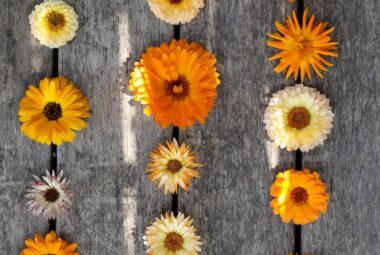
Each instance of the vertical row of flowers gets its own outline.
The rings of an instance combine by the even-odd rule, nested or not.
[[[217,96],[217,88],[220,83],[216,67],[216,58],[199,44],[194,42],[189,44],[185,39],[175,40],[162,44],[158,47],[149,47],[142,56],[140,61],[135,63],[134,69],[130,76],[129,89],[134,95],[134,99],[145,106],[144,111],[145,115],[154,117],[154,121],[163,128],[174,126],[182,129],[189,128],[197,122],[204,124]],[[203,165],[197,163],[195,153],[185,144],[180,144],[174,139],[163,144],[159,144],[156,150],[150,153],[149,172],[148,178],[166,193],[177,194],[179,187],[187,192],[193,178],[197,178],[201,176],[197,169]],[[179,212],[178,215],[171,212],[160,216],[147,228],[144,242],[147,247],[147,254],[155,255],[168,254],[176,255],[183,254],[194,255],[199,254],[201,244],[200,237],[196,235],[196,231],[191,217]],[[175,25],[188,22],[195,18],[204,4],[204,0],[148,0],[149,5],[156,17],[170,24]]]
[[[38,86],[30,85],[26,91],[24,97],[20,100],[18,115],[22,124],[21,130],[24,135],[36,142],[47,145],[61,145],[65,142],[72,142],[76,136],[74,131],[78,131],[86,127],[85,119],[90,117],[88,100],[72,82],[61,76],[50,78],[46,77],[40,81]],[[60,0],[46,0],[40,4],[36,5],[29,18],[32,35],[44,46],[54,49],[61,47],[74,38],[78,25],[77,15],[72,7]],[[57,169],[46,170],[46,175],[41,177],[35,176],[27,190],[26,194],[28,210],[34,215],[54,220],[67,213],[71,206],[71,200],[73,194],[69,187],[70,182],[63,176],[63,171],[57,172]],[[57,236],[55,230],[51,230],[46,236],[36,234],[34,238],[25,241],[26,248],[21,251],[19,255],[78,255],[76,243],[69,243]]]
[[[268,45],[280,51],[269,60],[280,60],[274,71],[278,73],[286,72],[286,79],[292,76],[299,84],[287,87],[273,94],[268,106],[265,111],[264,122],[270,140],[276,145],[289,151],[296,151],[307,152],[322,144],[329,134],[332,128],[334,115],[329,104],[329,99],[315,89],[302,84],[306,77],[311,81],[313,72],[323,78],[322,71],[328,71],[326,67],[334,65],[325,58],[328,57],[337,57],[336,49],[338,43],[333,42],[330,35],[334,28],[328,28],[328,23],[317,21],[314,15],[308,18],[308,10],[305,10],[300,21],[294,11],[287,19],[285,24],[275,23],[278,33],[268,35],[274,40],[268,41]],[[323,212],[327,211],[329,195],[326,191],[326,186],[321,180],[317,172],[305,168],[301,170],[290,169],[279,173],[270,189],[270,193],[273,198],[270,203],[274,214],[279,215],[284,223],[292,222],[298,225],[305,225],[317,220]]]

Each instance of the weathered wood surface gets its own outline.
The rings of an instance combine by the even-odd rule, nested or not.
[[[131,95],[125,90],[130,70],[148,45],[157,45],[172,38],[173,28],[156,19],[150,11],[146,1],[126,0],[103,1],[99,0],[68,0],[80,16],[80,28],[74,41],[59,50],[60,73],[73,80],[90,99],[92,113],[88,128],[79,133],[76,142],[59,147],[59,168],[64,170],[72,181],[72,188],[76,195],[71,212],[67,217],[58,220],[58,232],[70,240],[78,242],[80,254],[145,254],[142,237],[148,224],[161,213],[170,210],[171,197],[166,196],[147,180],[145,171],[150,150],[171,137],[171,130],[162,130],[150,119],[143,116],[141,106],[131,100]],[[222,81],[217,102],[205,126],[198,125],[181,133],[181,141],[187,142],[197,151],[201,161],[207,166],[202,169],[203,178],[195,181],[189,192],[179,194],[180,210],[192,216],[204,243],[203,254],[287,254],[292,248],[292,226],[282,224],[279,218],[271,214],[269,188],[277,172],[293,166],[293,155],[285,151],[280,151],[280,162],[274,170],[269,167],[266,150],[267,137],[262,122],[264,111],[271,93],[293,83],[272,72],[274,64],[265,60],[274,52],[265,45],[267,39],[266,32],[274,31],[274,21],[285,19],[293,7],[285,0],[272,1],[262,0],[219,1],[209,0],[199,16],[192,23],[181,26],[181,36],[192,41],[199,41],[217,56]],[[314,255],[359,254],[379,254],[379,215],[380,123],[378,118],[380,105],[379,48],[379,1],[306,1],[305,5],[320,19],[326,20],[337,27],[333,38],[340,42],[339,57],[324,80],[316,79],[306,83],[319,89],[330,98],[336,115],[332,134],[323,146],[305,155],[305,166],[319,171],[331,194],[329,210],[320,220],[304,228],[303,250]],[[29,83],[36,83],[51,72],[51,51],[39,45],[29,33],[28,16],[37,0],[2,2],[0,25],[6,31],[0,35],[1,120],[0,125],[0,213],[1,217],[0,248],[4,254],[17,254],[23,246],[23,240],[35,232],[46,232],[47,222],[31,216],[26,212],[24,195],[25,187],[33,174],[42,174],[49,158],[49,148],[30,141],[20,133],[17,115],[18,103]]]
[[[0,25],[1,29],[0,54],[0,172],[0,254],[17,254],[23,246],[25,237],[33,235],[37,231],[47,231],[47,222],[41,219],[32,216],[26,212],[25,201],[25,188],[32,179],[32,175],[42,175],[49,163],[50,153],[50,148],[32,142],[27,138],[23,136],[19,129],[20,125],[17,114],[19,101],[29,84],[36,84],[41,77],[51,75],[52,57],[51,50],[41,46],[30,37],[28,16],[33,7],[38,1],[2,1],[0,7]]]

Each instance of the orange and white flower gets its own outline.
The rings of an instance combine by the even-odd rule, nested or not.
[[[202,164],[195,163],[196,158],[194,154],[186,144],[179,146],[176,140],[174,138],[173,142],[167,142],[167,146],[160,144],[157,149],[157,150],[150,153],[150,160],[148,172],[150,172],[149,179],[157,184],[158,188],[163,187],[165,194],[169,192],[174,193],[178,193],[178,185],[186,191],[187,191],[191,182],[192,178],[199,178],[200,176],[199,172],[195,168],[201,167]]]

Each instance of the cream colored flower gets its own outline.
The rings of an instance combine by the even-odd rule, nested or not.
[[[201,250],[200,245],[203,245],[200,241],[200,237],[195,234],[196,230],[192,225],[193,220],[189,217],[185,218],[181,212],[176,218],[173,213],[167,213],[165,216],[161,215],[161,218],[156,220],[152,225],[147,228],[146,235],[144,238],[144,244],[148,247],[147,254],[150,255],[198,255]]]
[[[44,2],[36,6],[32,13],[30,14],[29,19],[31,30],[32,35],[39,40],[41,44],[50,48],[57,48],[64,45],[69,41],[73,39],[76,33],[78,26],[77,16],[74,9],[63,1],[61,0],[45,0]]]
[[[307,87],[301,84],[293,85],[279,91],[273,95],[265,112],[264,121],[268,135],[273,142],[278,146],[282,148],[286,147],[288,151],[300,149],[302,151],[306,152],[322,144],[331,130],[334,115],[329,104],[329,100],[322,94],[313,88]]]
[[[156,17],[168,23],[176,25],[180,23],[185,23],[189,22],[197,16],[200,10],[200,9],[204,7],[204,0],[148,0],[149,5]]]
[[[165,194],[169,192],[172,193],[177,193],[179,185],[186,191],[191,183],[192,178],[199,178],[200,175],[196,168],[203,166],[195,162],[196,158],[194,154],[186,144],[179,146],[176,140],[174,138],[173,142],[167,142],[167,146],[160,144],[157,149],[157,150],[150,153],[150,160],[148,173],[150,171],[149,179],[157,184],[158,188],[164,187]]]

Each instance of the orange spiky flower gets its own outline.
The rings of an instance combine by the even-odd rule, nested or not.
[[[334,27],[327,29],[326,30],[328,23],[316,21],[313,14],[308,21],[308,9],[303,13],[302,26],[299,23],[295,11],[293,11],[293,19],[289,15],[285,25],[278,22],[274,22],[279,33],[267,35],[278,41],[268,41],[267,44],[272,47],[280,50],[280,52],[268,59],[273,60],[280,59],[279,63],[274,70],[276,73],[280,73],[287,69],[286,78],[287,79],[293,74],[296,81],[299,75],[300,75],[302,83],[306,74],[311,81],[311,66],[319,77],[323,77],[321,71],[328,71],[325,66],[333,66],[333,63],[327,61],[324,56],[338,57],[338,55],[336,51],[338,43],[333,41],[329,34],[334,30]]]

